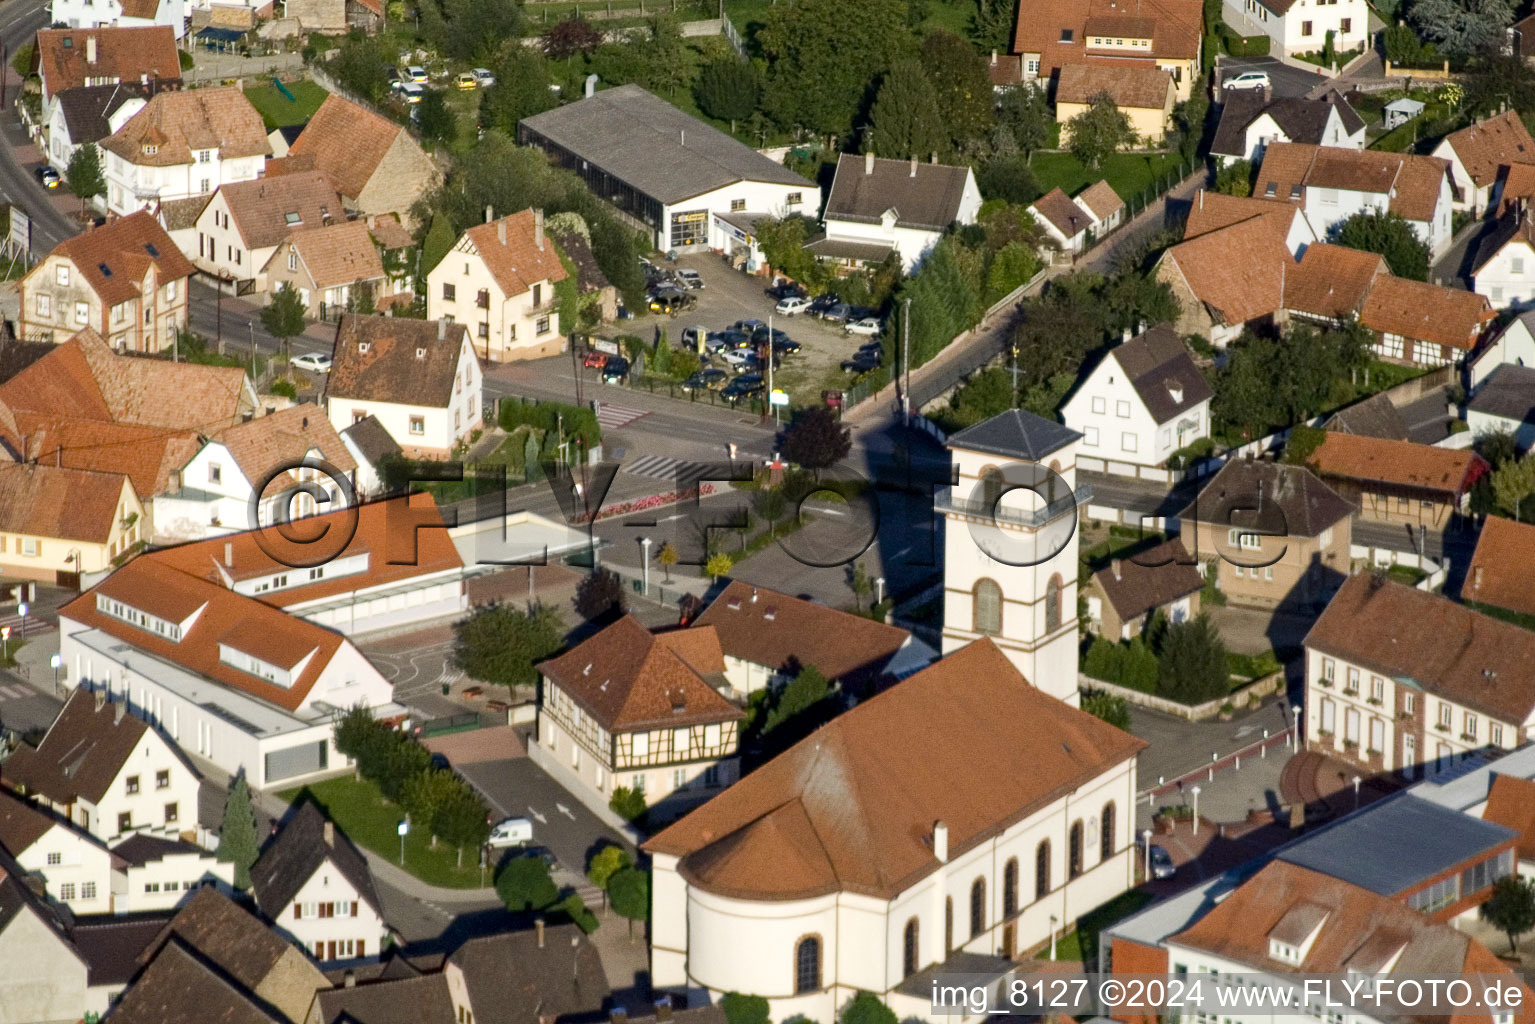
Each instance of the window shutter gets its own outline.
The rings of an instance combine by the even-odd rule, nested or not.
[[[302,912],[301,903],[295,902],[293,906],[294,915],[294,919],[298,920],[302,919]]]
[[[359,905],[358,901],[352,901],[351,906],[351,917],[355,918],[359,916]]]

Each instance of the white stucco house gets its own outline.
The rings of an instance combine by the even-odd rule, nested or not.
[[[233,895],[234,867],[233,862],[220,862],[212,851],[184,840],[137,834],[113,847],[112,900],[116,913],[129,913],[171,910],[188,901],[198,889],[206,885],[214,886],[226,895]]]
[[[1323,99],[1283,98],[1271,99],[1268,90],[1230,90],[1224,95],[1219,122],[1211,144],[1211,153],[1222,167],[1244,159],[1256,164],[1261,161],[1267,145],[1272,142],[1293,142],[1362,150],[1366,144],[1365,122],[1346,101],[1334,93]]]
[[[1535,367],[1535,311],[1527,311],[1513,318],[1502,330],[1495,334],[1467,366],[1467,388],[1474,392],[1500,365],[1509,364],[1524,367]]]
[[[1523,310],[1535,305],[1535,228],[1528,213],[1516,208],[1508,211],[1480,241],[1473,259],[1471,275],[1473,290],[1486,297],[1495,309]]]
[[[262,273],[281,243],[296,231],[332,225],[345,220],[344,202],[326,174],[317,170],[219,185],[197,218],[195,250],[189,245],[185,254],[202,272],[230,282],[241,293],[268,289]]]
[[[1080,456],[1101,458],[1107,463],[1155,466],[1164,463],[1170,454],[1210,434],[1209,405],[1213,392],[1183,342],[1170,325],[1161,324],[1111,349],[1064,405],[1061,413],[1067,426],[1082,434]]]
[[[1445,137],[1432,152],[1432,156],[1447,160],[1457,195],[1454,204],[1455,210],[1466,210],[1478,215],[1489,214],[1497,206],[1500,171],[1514,165],[1535,165],[1535,142],[1516,111],[1510,110],[1478,121]]]
[[[841,715],[644,844],[653,862],[651,972],[657,990],[752,993],[767,998],[774,1019],[801,1015],[827,1021],[858,991],[874,992],[902,1019],[932,1019],[930,978],[946,970],[997,980],[1017,967],[1011,957],[1048,939],[1054,922],[1072,920],[1133,884],[1136,754],[1144,744],[1032,686],[992,641],[983,638]],[[1021,759],[1031,766],[1025,774],[1010,769]]]
[[[322,962],[360,959],[380,954],[388,930],[382,915],[382,906],[364,857],[344,834],[340,833],[314,803],[306,803],[290,814],[251,869],[252,892],[258,907],[278,931]]]
[[[1287,54],[1322,51],[1328,34],[1332,32],[1334,48],[1340,52],[1357,49],[1370,38],[1369,7],[1364,0],[1251,0],[1225,0],[1223,13],[1226,23],[1245,35],[1268,35],[1272,52],[1277,50]]]
[[[575,102],[521,120],[517,127],[517,142],[545,150],[555,164],[579,175],[593,190],[645,225],[659,250],[730,252],[740,242],[718,215],[746,213],[777,217],[798,215],[813,219],[820,215],[821,199],[818,185],[633,84],[599,91]]]
[[[1068,197],[1058,186],[1026,208],[1048,236],[1064,252],[1079,253],[1119,225],[1124,220],[1126,209],[1124,202],[1106,181],[1100,180],[1074,197]]]
[[[86,959],[68,937],[55,909],[29,887],[24,870],[12,856],[0,849],[0,1006],[4,1007],[7,1019],[28,1022],[58,1022],[83,1020],[90,1005],[88,993],[89,968]]]
[[[112,859],[106,844],[61,816],[9,790],[0,790],[0,843],[23,868],[41,878],[49,897],[67,907],[73,914],[103,914],[112,912]]]
[[[180,40],[185,33],[187,16],[185,0],[86,0],[49,0],[50,23],[56,25],[62,22],[72,28],[165,26],[171,28],[176,39]]]
[[[881,263],[892,251],[900,254],[903,270],[910,272],[952,224],[974,224],[982,200],[971,167],[920,162],[914,155],[909,159],[879,159],[870,151],[861,156],[841,154],[823,213],[824,236],[807,244],[806,250],[850,268]]]
[[[375,417],[408,458],[445,458],[483,422],[483,377],[466,323],[347,314],[339,321],[331,371],[326,377],[325,405],[332,425],[340,432],[370,417]]]
[[[71,159],[78,148],[86,143],[98,143],[112,133],[111,121],[115,116],[119,126],[146,104],[155,86],[134,81],[72,88],[58,93],[44,111],[47,118],[46,136],[46,158],[49,164],[62,174],[66,173]]]
[[[200,779],[178,748],[140,717],[130,713],[126,698],[108,701],[106,692],[93,693],[76,688],[38,747],[20,746],[7,761],[4,785],[50,809],[109,845],[138,832],[169,837],[196,827]]]

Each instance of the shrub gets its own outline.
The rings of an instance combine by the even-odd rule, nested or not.
[[[768,1001],[763,997],[735,992],[728,992],[722,999],[721,1006],[728,1024],[770,1024],[770,1011]]]
[[[1081,709],[1122,730],[1129,731],[1130,725],[1129,705],[1125,698],[1100,691],[1084,691],[1081,698]]]
[[[508,433],[525,424],[547,432],[563,431],[566,436],[578,436],[588,451],[601,443],[601,429],[591,409],[557,402],[537,402],[511,397],[501,399],[499,414],[500,427]]]
[[[647,807],[643,792],[622,786],[615,788],[610,798],[609,806],[612,811],[625,821],[632,822],[644,815]]]
[[[1083,663],[1082,671],[1092,678],[1148,693],[1157,692],[1158,664],[1156,656],[1141,637],[1137,637],[1125,644],[1102,638],[1096,639],[1091,646]]]

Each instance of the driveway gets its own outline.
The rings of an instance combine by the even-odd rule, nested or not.
[[[1217,59],[1217,81],[1224,81],[1246,71],[1261,71],[1269,74],[1274,98],[1303,98],[1325,78],[1322,74],[1308,72],[1288,65],[1272,57],[1256,57],[1242,58],[1222,56]]]
[[[583,877],[590,856],[603,845],[621,845],[633,849],[626,840],[603,823],[572,795],[525,756],[455,766],[456,770],[481,793],[498,819],[505,817],[525,817],[533,823],[534,843],[549,847],[564,868]]]

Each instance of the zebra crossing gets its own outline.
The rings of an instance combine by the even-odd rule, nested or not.
[[[600,401],[595,403],[597,407],[596,412],[596,418],[599,424],[605,429],[618,429],[648,414],[649,410],[638,409],[611,404],[607,402]]]
[[[715,479],[716,467],[721,464],[717,461],[692,461],[671,457],[649,455],[622,462],[621,471],[632,474],[676,483],[679,479],[690,482]]]

